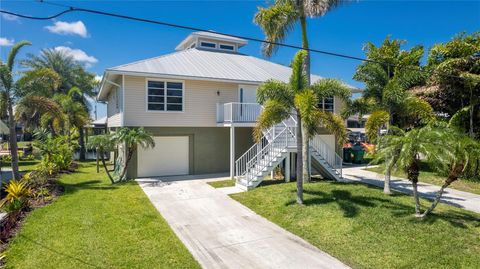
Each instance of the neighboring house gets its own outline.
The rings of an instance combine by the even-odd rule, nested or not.
[[[256,186],[262,174],[268,173],[277,165],[283,163],[289,175],[294,166],[294,137],[290,137],[294,119],[290,119],[266,132],[263,141],[255,146],[252,136],[253,127],[262,107],[256,101],[256,89],[263,82],[271,78],[287,82],[291,74],[291,68],[240,53],[239,49],[247,44],[246,40],[205,32],[196,32],[191,34],[176,47],[176,52],[107,69],[104,74],[98,100],[107,102],[107,123],[109,130],[113,132],[119,127],[143,127],[155,136],[156,148],[147,150],[139,148],[127,173],[129,178],[190,174],[224,173],[229,171],[231,176],[238,176],[248,188]],[[339,113],[343,105],[334,98],[327,98],[318,105],[325,110]],[[318,138],[325,140],[324,152],[328,148],[335,148],[335,137],[326,133]],[[336,160],[335,151],[329,153],[328,158]],[[322,78],[312,74],[312,82]],[[279,134],[286,136],[281,144]],[[284,148],[277,152],[280,146]]]

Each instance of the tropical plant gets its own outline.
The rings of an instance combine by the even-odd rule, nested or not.
[[[387,159],[386,168],[391,167],[405,171],[409,180],[412,184],[416,216],[421,217],[421,211],[417,186],[420,170],[420,156],[423,156],[430,164],[439,165],[445,163],[444,155],[445,153],[444,149],[445,143],[449,138],[444,128],[436,128],[429,125],[421,128],[416,128],[406,132],[398,128],[394,128],[396,133],[383,136],[378,140],[378,146],[373,160],[379,162]]]
[[[31,190],[28,186],[27,181],[23,180],[12,180],[4,186],[4,191],[6,192],[6,196],[0,202],[0,207],[4,207],[9,212],[20,210],[24,208],[27,204],[28,199],[31,194]]]
[[[480,57],[479,53],[480,49],[480,31],[469,35],[462,33],[455,36],[451,41],[434,45],[429,51],[427,69],[432,71],[426,89],[433,89],[418,92],[421,96],[426,97],[437,112],[455,117],[455,113],[460,113],[465,114],[465,109],[468,111],[464,117],[457,116],[457,120],[461,120],[462,124],[456,124],[467,130],[470,137],[474,138],[475,134],[480,132],[478,125],[473,123],[480,121]]]
[[[435,162],[434,164],[437,171],[444,172],[447,176],[443,184],[437,193],[434,200],[429,208],[424,211],[421,215],[423,218],[433,211],[439,202],[446,188],[461,177],[467,175],[472,174],[470,172],[476,168],[477,163],[480,159],[480,143],[466,135],[451,129],[445,133],[443,141],[444,143],[444,149],[442,153],[442,162]]]
[[[42,156],[42,159],[40,169],[45,170],[49,176],[59,171],[68,170],[73,162],[74,152],[75,148],[79,145],[72,144],[67,136],[54,136],[49,132],[45,130],[38,130],[34,135],[39,142],[38,147]]]
[[[105,154],[114,150],[115,148],[115,141],[111,134],[105,134],[101,135],[97,135],[89,137],[87,147],[91,149],[95,149],[97,157],[100,156],[101,161],[105,171],[109,178],[112,184],[115,183],[114,177],[112,175],[110,170],[109,170],[105,160]]]
[[[1,92],[0,97],[2,99],[0,103],[5,104],[4,107],[8,115],[9,131],[10,153],[12,157],[12,174],[14,179],[20,179],[20,176],[18,162],[18,150],[16,130],[16,121],[13,113],[14,99],[17,89],[16,84],[13,79],[13,68],[15,63],[15,59],[18,53],[22,47],[27,45],[31,45],[31,43],[27,41],[22,41],[15,44],[10,50],[6,64],[0,61],[0,88]]]
[[[74,99],[75,95],[81,95],[80,88],[74,87],[69,90],[67,94],[58,94],[54,96],[54,100],[59,104],[62,109],[65,116],[65,131],[70,143],[73,128],[79,130],[83,129],[85,125],[89,122],[89,116],[88,112],[83,104],[79,102]]]
[[[267,42],[263,43],[263,54],[269,57],[273,55],[278,48],[278,44],[284,41],[288,34],[294,30],[296,24],[300,23],[301,34],[302,38],[302,48],[305,49],[305,58],[303,65],[307,86],[311,85],[310,59],[309,44],[307,34],[307,18],[311,18],[322,17],[329,11],[340,5],[351,2],[347,0],[320,0],[316,1],[298,0],[276,0],[268,7],[258,7],[258,10],[254,17],[254,22],[261,27],[265,35]],[[302,146],[304,147],[303,152],[307,152],[309,148],[309,141],[303,141]],[[306,171],[302,172],[308,175],[307,178],[311,177],[308,164],[302,168]],[[309,156],[303,156],[306,161]]]
[[[124,162],[122,170],[119,175],[119,180],[121,181],[126,179],[125,177],[127,172],[130,161],[138,146],[140,146],[145,149],[155,147],[155,143],[153,139],[151,134],[144,130],[144,128],[134,128],[122,127],[116,131],[113,135],[113,139],[118,145],[122,145],[125,149],[126,158]]]
[[[60,76],[61,80],[59,84],[58,91],[63,94],[67,95],[71,89],[75,87],[80,89],[70,96],[74,99],[73,100],[80,103],[89,114],[90,106],[88,99],[94,97],[95,81],[95,74],[85,71],[84,66],[80,64],[70,55],[60,50],[50,49],[43,49],[39,56],[35,55],[29,54],[27,59],[21,62],[24,66],[30,68],[31,71],[35,70],[48,68],[54,71]],[[80,148],[80,159],[85,160],[85,134],[83,128],[78,128],[79,137],[78,141]]]
[[[386,127],[388,132],[389,126],[395,125],[407,130],[422,125],[432,119],[434,115],[431,107],[424,101],[406,91],[425,82],[426,74],[421,70],[420,61],[423,55],[423,46],[416,46],[408,50],[402,50],[405,40],[391,39],[388,35],[379,48],[370,42],[365,45],[364,49],[368,60],[357,67],[354,79],[365,83],[365,90],[362,97],[347,103],[347,107],[342,116],[347,117],[356,113],[361,114],[371,114],[366,123],[366,130],[369,140],[375,143],[381,128]],[[385,173],[384,192],[390,195],[390,182],[391,172],[388,168]]]
[[[254,132],[256,139],[260,139],[264,130],[280,122],[289,117],[293,112],[297,117],[297,126],[296,130],[297,142],[297,203],[303,204],[303,179],[308,180],[308,175],[303,168],[307,164],[304,156],[309,154],[304,151],[303,143],[308,140],[319,131],[319,128],[324,127],[335,135],[340,143],[343,143],[346,136],[346,132],[344,124],[340,117],[332,113],[321,110],[318,106],[320,99],[335,96],[346,101],[350,96],[350,89],[337,80],[331,79],[323,79],[318,81],[312,85],[308,86],[305,72],[303,68],[303,62],[306,56],[306,51],[300,51],[296,54],[292,64],[292,73],[289,83],[275,80],[269,80],[260,85],[257,91],[257,101],[265,106],[258,119]]]

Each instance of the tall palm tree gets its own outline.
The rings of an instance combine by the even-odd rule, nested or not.
[[[330,96],[337,96],[345,100],[350,97],[350,89],[337,80],[331,79],[323,79],[309,86],[307,82],[305,70],[303,68],[303,63],[306,57],[306,51],[301,51],[296,54],[292,64],[292,73],[289,83],[275,80],[269,80],[259,86],[257,94],[257,98],[260,103],[264,105],[264,109],[258,119],[254,132],[256,139],[260,139],[262,135],[262,131],[280,122],[289,117],[292,112],[296,114],[297,118],[297,126],[296,130],[297,142],[297,203],[303,204],[303,179],[308,177],[303,168],[305,164],[302,156],[305,156],[303,143],[308,140],[319,131],[319,127],[323,127],[335,134],[341,144],[343,143],[346,133],[344,123],[340,117],[332,113],[323,111],[318,108],[318,102],[320,98],[324,98]]]
[[[278,43],[283,42],[289,33],[294,30],[296,24],[300,23],[302,39],[302,48],[306,49],[306,57],[303,66],[306,76],[306,85],[311,85],[310,59],[309,46],[307,34],[307,18],[323,17],[329,11],[340,5],[352,1],[346,0],[276,0],[268,7],[259,7],[257,12],[254,17],[254,22],[262,28],[268,42],[264,43],[262,52],[268,57],[272,56],[278,48]],[[308,141],[303,142],[304,152],[308,152]],[[311,175],[307,165],[302,168],[305,169],[304,174]],[[302,157],[308,162],[308,154]]]
[[[429,125],[421,128],[416,128],[404,133],[400,128],[392,127],[396,132],[396,134],[391,134],[381,137],[378,142],[378,148],[375,154],[374,160],[390,160],[386,165],[405,171],[409,180],[412,184],[415,204],[415,210],[416,216],[421,216],[421,212],[417,186],[420,169],[420,155],[424,156],[431,164],[439,164],[444,163],[445,149],[444,151],[446,133],[443,128],[435,128]],[[396,161],[391,161],[393,159]]]
[[[72,56],[62,51],[51,49],[43,49],[38,57],[37,55],[28,54],[28,59],[22,61],[23,66],[27,67],[33,70],[37,69],[48,68],[56,72],[61,78],[61,82],[59,87],[59,91],[67,95],[71,88],[76,87],[81,91],[73,95],[73,99],[81,103],[88,113],[90,110],[90,105],[87,98],[92,98],[95,94],[94,90],[95,86],[95,74],[85,71],[84,66],[75,61]],[[84,128],[79,128],[80,160],[85,159],[85,149]]]
[[[368,41],[364,48],[368,60],[358,66],[354,75],[354,79],[365,83],[365,90],[362,97],[347,103],[347,108],[342,116],[347,117],[354,114],[371,114],[366,123],[366,130],[370,141],[374,142],[383,126],[389,130],[389,126],[395,125],[405,129],[410,129],[433,118],[433,110],[428,103],[410,94],[407,90],[425,82],[426,76],[421,70],[420,63],[424,51],[422,46],[416,46],[408,50],[402,50],[403,40],[392,39],[388,35],[379,47]],[[391,194],[390,186],[391,166],[387,165],[385,172],[384,193]],[[384,160],[388,164],[393,164],[393,160]],[[411,66],[417,66],[419,69],[412,69]],[[384,156],[389,159],[394,156]]]
[[[8,115],[9,129],[9,134],[10,150],[12,162],[12,174],[14,179],[19,179],[20,177],[19,169],[18,164],[18,149],[16,131],[16,123],[15,118],[13,113],[14,97],[16,93],[17,87],[13,80],[13,68],[15,63],[15,59],[19,51],[22,47],[27,45],[31,45],[31,43],[27,41],[22,41],[15,44],[10,50],[6,64],[0,61],[0,73],[1,89],[2,93],[1,97],[5,98],[4,102],[6,105]]]

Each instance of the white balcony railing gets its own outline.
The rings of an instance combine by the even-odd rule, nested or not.
[[[217,123],[251,123],[256,122],[257,118],[259,115],[262,109],[261,105],[257,103],[232,103],[217,104]]]

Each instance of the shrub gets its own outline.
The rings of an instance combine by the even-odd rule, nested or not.
[[[28,205],[28,199],[32,192],[28,185],[28,181],[24,178],[21,180],[12,180],[5,185],[4,189],[6,193],[6,197],[2,199],[0,203],[0,207],[4,208],[7,213],[13,212],[21,210]]]
[[[38,144],[42,157],[42,161],[40,167],[40,169],[47,172],[47,174],[51,175],[59,171],[68,170],[73,161],[74,153],[75,148],[77,145],[73,143],[65,136],[60,136],[54,137],[50,135],[43,135],[39,137],[40,143]]]

